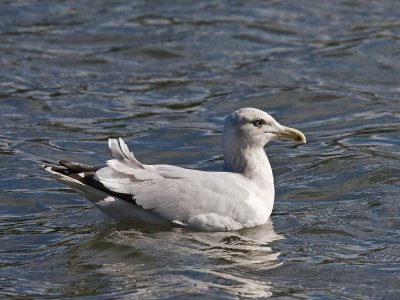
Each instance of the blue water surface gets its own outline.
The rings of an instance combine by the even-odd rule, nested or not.
[[[264,298],[289,299],[400,299],[400,139],[400,59],[400,2],[395,0],[370,1],[352,0],[315,1],[219,1],[88,1],[20,0],[0,1],[0,297],[15,299],[49,298],[54,299],[236,299]],[[79,195],[49,177],[39,166],[43,162],[61,159],[82,161],[92,164],[102,163],[110,156],[106,142],[109,137],[123,137],[143,163],[166,163],[215,171],[222,167],[221,135],[224,117],[233,110],[249,106],[266,110],[283,124],[303,130],[308,140],[306,146],[274,141],[267,149],[275,176],[277,196],[270,224],[235,232],[206,233],[177,228],[156,228],[122,225],[105,216]]]

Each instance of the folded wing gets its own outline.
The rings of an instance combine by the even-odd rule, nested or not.
[[[193,222],[198,218],[217,218],[224,216],[229,216],[224,222],[239,222],[252,216],[246,216],[247,211],[246,200],[250,195],[246,186],[247,182],[239,174],[220,172],[206,172],[167,165],[144,165],[137,161],[133,154],[122,140],[110,139],[109,144],[114,159],[107,161],[107,167],[102,168],[97,171],[95,177],[100,183],[113,192],[131,196],[136,204],[147,210],[150,210],[169,220],[185,224]]]

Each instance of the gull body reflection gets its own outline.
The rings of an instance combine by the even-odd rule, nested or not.
[[[263,225],[237,231],[223,232],[201,232],[178,228],[131,228],[119,224],[110,226],[102,229],[90,240],[75,250],[72,256],[70,267],[86,265],[91,267],[99,275],[103,274],[115,280],[120,280],[126,294],[138,296],[142,289],[151,294],[159,296],[183,293],[188,296],[210,294],[250,297],[268,297],[272,295],[270,281],[260,281],[260,272],[280,266],[278,258],[280,253],[273,250],[272,243],[284,237],[276,233],[271,222]],[[152,286],[147,285],[149,281],[158,283]]]

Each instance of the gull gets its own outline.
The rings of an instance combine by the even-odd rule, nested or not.
[[[298,130],[280,125],[274,118],[264,111],[254,108],[241,108],[228,115],[224,121],[223,139],[224,171],[214,172],[191,169],[166,164],[148,165],[139,162],[122,139],[108,139],[108,145],[113,157],[104,166],[98,167],[85,164],[60,160],[57,165],[49,164],[43,165],[44,169],[51,173],[57,180],[69,186],[85,197],[101,210],[119,222],[163,224],[168,223],[208,231],[218,231],[233,230],[260,225],[268,222],[273,208],[275,194],[273,172],[264,148],[266,144],[275,139],[280,138],[306,143],[305,135]]]

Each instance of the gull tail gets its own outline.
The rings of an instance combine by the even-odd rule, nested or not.
[[[47,171],[55,178],[59,181],[69,186],[85,197],[96,205],[97,205],[100,200],[110,195],[110,191],[109,191],[100,183],[94,179],[96,171],[102,167],[97,167],[89,165],[70,161],[61,160],[56,164],[45,164],[41,166]],[[124,199],[125,201],[130,200],[128,199]]]
[[[61,183],[65,184],[93,203],[99,209],[119,222],[130,223],[138,223],[142,222],[156,224],[165,224],[166,220],[157,215],[151,211],[147,211],[137,205],[132,195],[115,192],[105,187],[96,177],[96,172],[105,166],[94,166],[76,162],[72,162],[64,160],[60,160],[57,164],[45,164],[41,166]],[[134,164],[138,170],[143,167],[129,150],[124,142],[110,139],[109,144],[114,157],[116,156],[120,159],[130,164]]]

